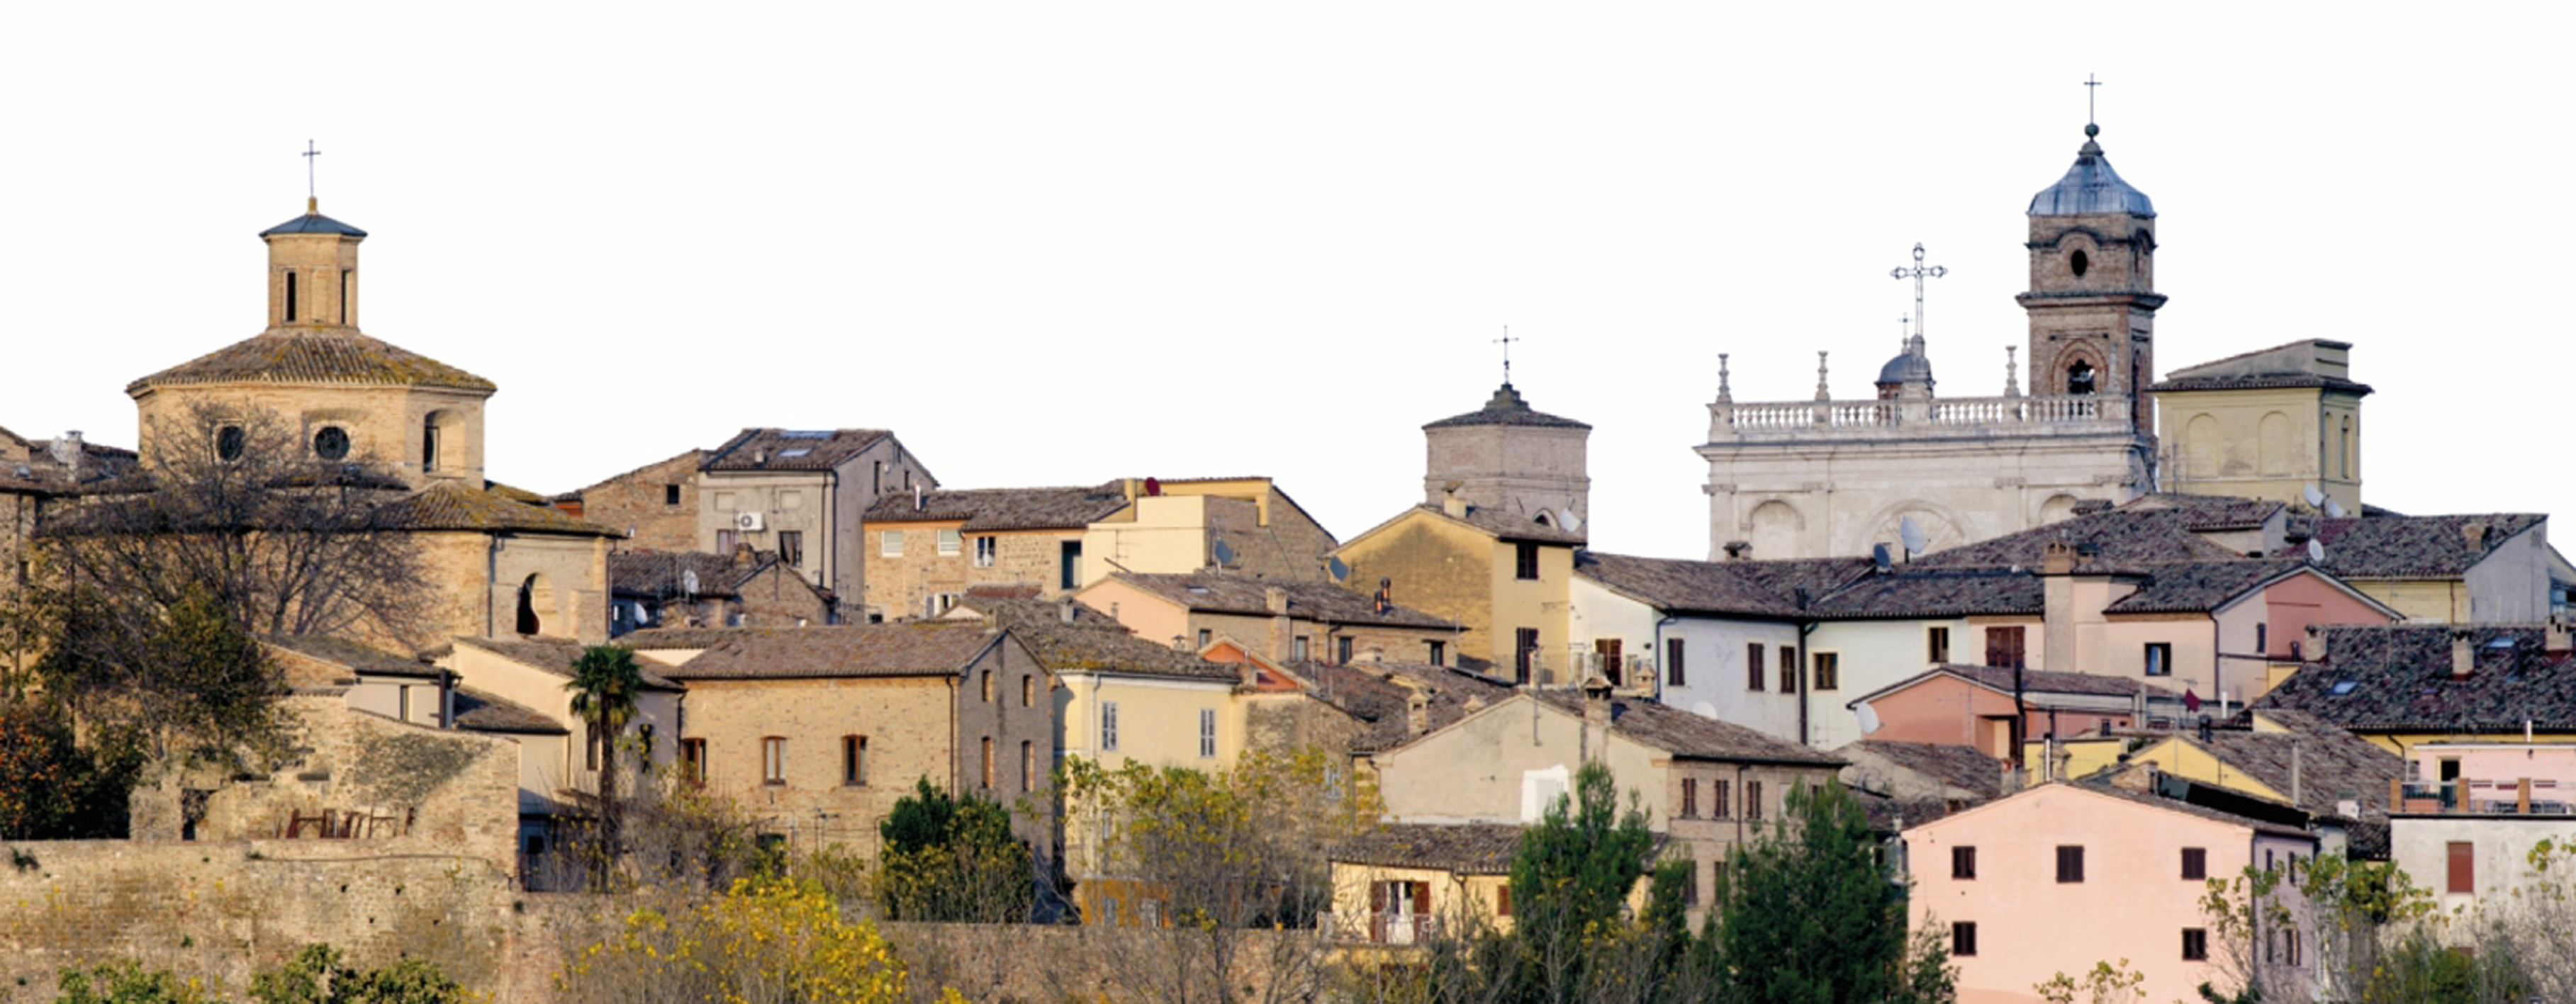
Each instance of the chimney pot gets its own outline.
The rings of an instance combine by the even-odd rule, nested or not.
[[[2454,630],[2450,632],[2451,638],[2451,674],[2454,679],[2466,679],[2472,675],[2475,662],[2474,632],[2467,630]]]
[[[1074,624],[1077,618],[1076,601],[1068,596],[1059,600],[1059,615],[1062,622],[1066,624]]]
[[[1265,588],[1265,604],[1267,609],[1274,614],[1285,614],[1290,606],[1287,592],[1284,588],[1277,586],[1270,586]]]
[[[1751,550],[1751,542],[1738,540],[1725,543],[1722,548],[1728,561],[1741,561],[1747,558]]]
[[[2571,649],[2571,636],[2570,625],[2564,616],[2552,616],[2546,622],[2544,630],[2545,652],[2551,655],[2567,654]]]
[[[2045,548],[2042,569],[2044,574],[2058,575],[2071,573],[2075,568],[2077,555],[2075,548],[2063,540],[2050,542]]]

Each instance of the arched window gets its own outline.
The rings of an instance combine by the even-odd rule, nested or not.
[[[2080,395],[2092,394],[2096,392],[2095,370],[2089,362],[2079,360],[2067,369],[2066,393]]]
[[[543,573],[532,573],[523,580],[518,589],[515,622],[515,633],[532,636],[543,635],[547,620],[555,613],[555,598],[549,581]]]
[[[298,313],[298,290],[296,273],[289,271],[285,273],[284,300],[284,320],[289,322],[296,321]]]

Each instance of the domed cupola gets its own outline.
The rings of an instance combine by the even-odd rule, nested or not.
[[[2110,164],[2095,138],[2099,131],[2097,124],[2089,124],[2084,128],[2088,138],[2080,149],[2076,161],[2059,181],[2035,195],[2028,210],[2030,216],[2062,216],[2120,214],[2151,218],[2156,215],[2149,197],[2122,180]]]
[[[1934,382],[1931,365],[1926,354],[1924,336],[1917,334],[1906,339],[1902,352],[1888,361],[1881,369],[1875,384],[1881,398],[1886,399],[1900,396],[1929,396]],[[1904,393],[1917,388],[1919,393],[1910,395]]]

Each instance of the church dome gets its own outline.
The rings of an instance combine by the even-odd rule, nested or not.
[[[2152,218],[2156,214],[2148,196],[2126,183],[2114,171],[2094,137],[2099,127],[2088,124],[2086,128],[2087,139],[2070,169],[2057,183],[2035,195],[2027,212],[2032,216],[2123,214]]]
[[[1876,383],[1883,387],[1914,383],[1928,386],[1934,381],[1922,335],[1914,335],[1904,343],[1904,351],[1887,362],[1880,371]]]
[[[1571,419],[1539,412],[1531,408],[1512,385],[1505,382],[1484,407],[1476,411],[1445,418],[1425,425],[1424,429],[1467,426],[1523,426],[1590,429],[1588,424]]]

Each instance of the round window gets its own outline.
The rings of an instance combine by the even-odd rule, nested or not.
[[[346,430],[336,426],[325,426],[316,433],[313,441],[315,453],[323,459],[336,461],[346,457],[350,448],[350,440]]]
[[[238,426],[227,425],[217,429],[215,436],[215,449],[219,459],[225,461],[238,460],[244,454],[246,437],[244,430]]]
[[[2079,249],[2072,252],[2069,261],[2070,270],[2073,276],[2080,279],[2085,276],[2089,269],[2089,258],[2085,251]]]

